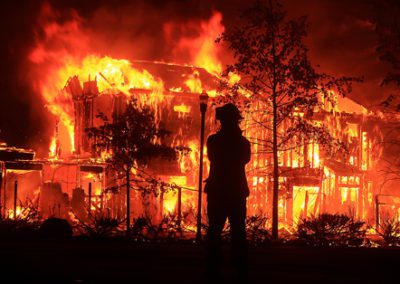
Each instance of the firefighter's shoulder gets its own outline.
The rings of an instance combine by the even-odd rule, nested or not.
[[[245,144],[250,146],[250,142],[246,137],[242,136],[242,142],[245,143]]]
[[[207,143],[212,143],[218,140],[218,136],[217,134],[213,134],[209,136],[207,140]]]

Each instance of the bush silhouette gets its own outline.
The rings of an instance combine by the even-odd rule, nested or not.
[[[317,216],[313,216],[308,219],[301,219],[297,229],[297,233],[296,233],[298,240],[304,242],[309,245],[316,246],[361,246],[365,239],[366,231],[364,227],[364,222],[356,220],[353,218],[343,214],[332,214],[324,213]]]
[[[66,239],[72,237],[72,228],[70,224],[69,224],[67,220],[58,218],[57,218],[52,217],[45,220],[40,227],[39,232],[39,233],[42,238],[51,239]]]

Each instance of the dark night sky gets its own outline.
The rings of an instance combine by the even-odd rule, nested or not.
[[[87,48],[100,54],[138,59],[172,60],[173,42],[165,42],[161,28],[165,22],[183,23],[208,19],[214,9],[223,13],[223,25],[228,26],[236,22],[237,18],[247,1],[232,0],[228,1],[220,1],[202,0],[149,1],[61,0],[59,1],[47,1],[55,12],[55,16],[51,19],[61,25],[71,19],[72,15],[78,16],[83,27],[81,31],[83,40],[76,38],[73,43],[63,42],[50,43],[59,48],[72,44],[66,48],[79,48],[82,42],[83,49]],[[386,96],[390,90],[380,88],[379,83],[387,70],[387,66],[378,61],[375,49],[376,37],[373,28],[369,21],[375,12],[367,0],[283,0],[289,16],[308,15],[311,24],[307,41],[312,62],[321,65],[321,70],[335,75],[364,76],[365,83],[355,87],[352,97],[367,106],[374,104]],[[32,76],[37,78],[43,75],[31,66],[28,56],[37,43],[43,32],[40,27],[44,21],[50,21],[42,16],[43,0],[20,1],[4,0],[1,3],[1,37],[0,54],[1,58],[0,77],[0,124],[1,134],[0,139],[11,145],[30,147],[43,143],[48,144],[49,135],[46,131],[49,119],[49,115],[40,96],[32,87]],[[98,37],[96,41],[85,42],[84,38],[94,36]]]

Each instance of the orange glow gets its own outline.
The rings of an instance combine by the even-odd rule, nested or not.
[[[83,58],[81,61],[76,58],[67,58],[62,67],[55,70],[44,83],[40,87],[42,95],[50,112],[53,113],[62,124],[68,133],[67,137],[68,141],[61,141],[65,149],[71,154],[75,152],[74,137],[74,108],[72,98],[69,93],[72,89],[65,89],[66,84],[72,76],[75,76],[83,82],[91,78],[95,80],[99,91],[100,95],[111,95],[115,93],[122,93],[129,97],[131,89],[140,89],[151,90],[151,95],[146,99],[140,100],[140,103],[154,103],[160,99],[160,93],[165,89],[162,81],[155,78],[146,70],[138,70],[133,68],[128,60],[122,59],[115,59],[107,56],[103,57],[99,57],[94,55],[90,55]],[[55,156],[55,137],[51,143],[50,150],[52,156]],[[83,91],[75,88],[74,92],[81,92]],[[64,145],[68,145],[67,150]]]
[[[293,186],[293,220],[294,224],[297,224],[300,218],[306,218],[315,215],[319,212],[319,208],[316,206],[317,196],[320,189],[319,187],[309,187]]]
[[[219,55],[222,50],[221,46],[215,43],[215,40],[225,29],[221,22],[222,22],[222,13],[215,11],[209,20],[197,22],[189,22],[185,24],[177,24],[173,22],[166,23],[164,26],[165,37],[174,40],[175,51],[178,59],[180,54],[184,53],[189,55],[189,64],[204,68],[205,70],[214,75],[219,75],[222,70],[222,65],[219,58]],[[177,42],[172,36],[174,30],[180,30],[188,33],[191,36],[181,37]]]
[[[191,75],[190,75],[188,79],[185,81],[185,85],[189,88],[192,93],[201,93],[202,91],[202,83],[199,77],[199,75],[198,71],[196,71]]]
[[[106,150],[102,151],[100,155],[101,159],[101,161],[106,161],[112,157],[112,150]]]
[[[50,155],[48,156],[52,157],[55,157],[56,155],[56,137],[54,136],[51,141],[49,149],[50,151]]]
[[[187,143],[187,147],[191,150],[189,154],[187,155],[180,154],[178,158],[178,160],[180,167],[182,173],[187,173],[192,169],[196,169],[198,166],[199,149],[197,141],[188,141]]]
[[[177,197],[177,193],[175,192],[168,192],[163,194],[163,209],[165,213],[172,213],[176,210],[177,202],[178,202]],[[185,186],[187,182],[186,177],[184,176],[171,176],[169,180],[169,183],[174,184],[178,186]]]
[[[317,143],[313,142],[308,145],[308,159],[312,168],[318,168],[320,164],[319,151],[319,146]]]
[[[203,22],[201,25],[202,34],[201,38],[202,38],[200,47],[195,58],[195,65],[202,67],[212,74],[220,74],[222,71],[222,65],[219,60],[216,48],[215,40],[218,35],[225,31],[224,27],[221,23],[222,19],[222,14],[216,11],[208,22]]]
[[[228,81],[230,85],[233,85],[237,83],[241,80],[241,76],[240,76],[237,74],[230,72],[229,71],[228,77]]]
[[[178,105],[174,105],[173,109],[175,112],[184,113],[190,113],[191,109],[191,106],[188,106],[182,103],[183,104]]]
[[[7,209],[7,214],[8,218],[12,219],[19,218],[24,218],[29,214],[28,209],[24,209],[20,206],[17,206],[16,209],[16,215],[14,215],[14,210],[12,209]],[[24,214],[21,214],[22,213]]]
[[[52,137],[49,144],[49,162],[52,173],[45,178],[52,181],[68,180],[69,186],[82,188],[85,192],[85,201],[88,201],[88,183],[92,184],[91,210],[105,206],[116,207],[119,215],[125,202],[120,196],[114,200],[104,192],[107,187],[122,189],[124,182],[114,182],[122,177],[115,174],[107,179],[107,174],[71,174],[70,169],[63,168],[62,162],[71,163],[75,167],[87,159],[92,163],[104,163],[112,157],[112,151],[104,151],[97,155],[82,147],[83,142],[76,138],[77,133],[84,132],[85,125],[77,123],[77,104],[104,100],[102,107],[108,111],[120,103],[122,111],[127,100],[134,95],[141,106],[150,106],[155,115],[155,123],[172,131],[168,141],[173,146],[183,145],[191,149],[188,154],[178,153],[178,163],[165,165],[160,162],[160,171],[168,171],[169,175],[155,171],[150,174],[163,176],[163,181],[182,186],[182,211],[197,207],[197,187],[200,150],[198,132],[199,125],[198,104],[198,94],[206,90],[211,102],[206,114],[206,136],[219,128],[214,118],[215,108],[220,102],[215,97],[221,95],[213,82],[221,79],[222,64],[220,58],[222,47],[214,42],[216,37],[224,31],[221,13],[215,11],[209,19],[200,21],[183,23],[177,28],[189,35],[178,39],[172,36],[176,61],[186,60],[178,65],[173,63],[147,62],[158,65],[161,69],[163,63],[169,71],[182,70],[170,77],[178,77],[179,87],[174,80],[166,76],[164,82],[151,71],[134,66],[139,62],[118,56],[118,51],[109,52],[114,56],[100,55],[91,48],[98,39],[89,37],[82,28],[82,21],[77,14],[64,24],[50,23],[41,18],[45,40],[38,42],[29,56],[30,61],[38,65],[33,81],[35,89],[42,97],[49,112],[55,116],[56,123],[49,126]],[[296,136],[278,151],[280,176],[279,216],[285,221],[292,220],[295,225],[300,218],[306,218],[323,210],[336,212],[357,203],[360,196],[363,202],[372,204],[376,193],[371,181],[363,179],[371,175],[367,171],[372,170],[372,135],[355,118],[345,123],[346,117],[338,115],[339,111],[348,110],[350,116],[355,103],[340,98],[332,91],[333,101],[340,104],[332,108],[328,99],[320,95],[320,107],[316,111],[323,118],[312,121],[315,126],[326,126],[335,138],[343,138],[357,148],[346,161],[354,172],[343,172],[346,168],[341,160],[325,155],[324,148],[316,142]],[[244,118],[242,124],[243,134],[252,141],[252,157],[246,169],[251,192],[248,215],[269,214],[273,161],[269,143],[271,139],[270,114],[265,114],[265,109],[269,107],[269,102],[255,99],[242,112]],[[156,215],[177,213],[178,195],[177,189],[153,198],[161,202]],[[309,119],[301,108],[294,110],[290,119],[283,121],[278,131],[281,137],[291,125],[291,119]],[[242,78],[237,74],[229,73],[226,79],[229,85],[240,83]],[[132,206],[132,211],[145,206],[138,201],[141,195],[135,192],[131,199],[138,203]],[[238,93],[246,99],[255,95],[239,86]],[[166,23],[163,27],[167,38],[170,30],[175,28],[174,23]],[[49,18],[54,12],[49,5],[45,5],[43,13]],[[205,155],[203,177],[207,177],[209,162]],[[90,92],[84,94],[85,83],[93,84]],[[138,167],[133,167],[131,171],[132,177],[138,177]],[[363,193],[359,188],[368,183],[369,190]],[[175,121],[165,121],[166,111],[169,118],[172,114]],[[356,115],[367,115],[361,106]],[[94,117],[99,107],[93,103]],[[49,47],[53,43],[61,48]],[[18,175],[27,171],[16,171]],[[109,186],[109,180],[116,183]],[[365,206],[365,212],[372,211]],[[203,154],[208,154],[205,146]],[[70,197],[73,189],[69,188]]]

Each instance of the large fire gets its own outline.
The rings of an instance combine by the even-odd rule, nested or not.
[[[104,95],[111,95],[116,92],[126,95],[127,97],[131,96],[130,89],[142,89],[151,90],[152,94],[151,99],[156,100],[164,89],[162,81],[156,79],[147,71],[134,69],[129,61],[124,59],[114,59],[106,56],[100,57],[93,55],[89,55],[79,62],[72,61],[68,61],[65,66],[55,71],[50,77],[48,82],[44,83],[41,87],[41,92],[48,108],[62,123],[68,134],[70,149],[65,149],[71,154],[75,152],[74,137],[74,107],[73,98],[70,92],[76,92],[82,94],[84,90],[80,84],[67,84],[73,82],[74,78],[91,81],[95,81],[99,94]],[[50,152],[54,154],[56,142],[56,138],[53,138],[51,143]],[[68,90],[68,88],[77,88],[73,90]]]
[[[87,42],[92,41],[80,30],[81,19],[75,15],[71,21],[61,25],[43,20],[44,24],[45,41],[39,43],[31,53],[29,58],[34,64],[43,65],[44,74],[34,81],[34,86],[42,96],[48,110],[54,115],[53,136],[50,140],[49,151],[49,174],[44,173],[44,180],[51,187],[59,187],[56,183],[65,178],[76,181],[75,186],[66,185],[61,181],[61,191],[73,197],[77,189],[83,188],[86,202],[90,204],[91,210],[101,207],[113,207],[112,212],[124,212],[124,193],[119,197],[106,194],[108,183],[105,172],[84,174],[80,172],[68,173],[74,165],[96,162],[103,163],[112,153],[104,152],[98,157],[93,157],[89,148],[85,146],[85,127],[98,125],[95,116],[99,110],[111,114],[121,102],[125,102],[133,95],[140,103],[151,106],[156,116],[156,123],[162,123],[162,117],[166,109],[183,121],[188,119],[192,120],[196,110],[195,106],[198,95],[206,88],[210,96],[216,96],[215,85],[210,89],[210,83],[202,81],[204,69],[216,77],[222,70],[222,64],[218,59],[218,47],[214,44],[215,39],[224,29],[221,23],[222,15],[216,11],[208,21],[198,22],[198,28],[189,23],[189,28],[196,28],[198,37],[183,37],[176,44],[177,52],[188,49],[191,60],[184,65],[180,64],[159,62],[142,62],[108,56],[102,56],[89,52],[87,47],[83,47],[79,50],[66,48],[56,49],[46,42],[66,43],[72,35],[77,35]],[[176,132],[172,138],[172,146],[181,145],[187,146],[191,151],[186,155],[179,153],[178,161],[179,175],[171,175],[157,174],[164,181],[183,189],[183,193],[180,197],[183,210],[195,208],[196,200],[195,190],[198,162],[198,137],[186,135],[184,126],[177,125],[177,129],[168,129]],[[161,65],[165,68],[183,68],[179,82],[166,84],[163,80],[169,78],[162,78],[146,68],[146,64]],[[163,208],[156,216],[176,212],[178,204],[176,192],[166,192],[161,195],[159,205]],[[148,209],[136,210],[143,205],[138,194],[131,201],[137,205],[133,207],[136,214],[144,214]],[[51,14],[53,9],[49,6],[44,6],[44,16]],[[181,94],[186,96],[186,100],[176,100]],[[164,29],[168,30],[175,28],[167,23]],[[87,112],[90,107],[89,118]]]
[[[54,121],[50,126],[53,133],[49,147],[49,157],[43,159],[41,194],[42,210],[49,215],[62,215],[67,206],[74,208],[80,197],[91,210],[108,209],[116,215],[123,215],[125,205],[124,194],[110,192],[109,188],[123,188],[123,183],[106,173],[106,158],[113,153],[104,152],[99,156],[92,156],[85,132],[85,127],[98,126],[95,116],[98,111],[111,113],[118,110],[118,104],[125,103],[131,96],[135,96],[141,104],[149,105],[155,112],[157,124],[162,124],[172,131],[171,146],[183,145],[191,149],[188,155],[179,154],[176,168],[158,167],[152,173],[160,180],[176,186],[177,190],[163,193],[146,200],[137,192],[132,195],[132,212],[135,217],[147,214],[158,217],[170,214],[190,215],[196,207],[199,154],[199,122],[198,95],[205,90],[211,98],[219,96],[216,81],[223,68],[218,56],[219,52],[214,40],[224,30],[221,13],[215,12],[209,20],[199,23],[197,38],[182,38],[176,42],[177,51],[190,50],[191,61],[186,64],[141,61],[99,55],[85,47],[81,49],[62,49],[51,55],[51,51],[46,49],[46,42],[40,42],[29,56],[32,62],[39,63],[50,56],[55,64],[46,64],[34,85],[43,98],[47,108],[54,116]],[[280,179],[279,216],[282,225],[288,228],[297,224],[298,220],[323,212],[351,212],[362,218],[372,218],[374,209],[373,171],[375,160],[372,154],[373,131],[363,124],[366,119],[366,111],[361,107],[346,121],[341,115],[341,107],[354,103],[347,99],[339,99],[337,109],[321,108],[314,117],[316,123],[324,123],[336,138],[346,138],[354,147],[348,159],[341,164],[324,157],[317,142],[311,141],[304,143],[292,140],[290,150],[279,152]],[[250,192],[248,215],[270,215],[272,184],[271,172],[272,156],[261,149],[258,141],[263,141],[270,136],[269,130],[253,122],[261,103],[256,103],[246,112],[242,127],[246,136],[252,141],[252,160],[247,167]],[[79,17],[63,26],[50,24],[44,29],[48,37],[67,37],[68,31],[82,36],[83,43],[88,38],[79,30]],[[207,133],[217,130],[212,108],[208,110]],[[23,213],[19,204],[14,215],[8,198],[8,214],[17,216]],[[237,74],[230,74],[229,82],[233,84],[241,79]],[[161,68],[171,73],[161,76],[157,70]],[[166,24],[165,31],[170,31],[173,27]],[[288,125],[284,124],[279,131],[283,132]],[[65,43],[65,39],[57,38],[57,42]],[[205,160],[205,172],[209,168]],[[21,179],[20,175],[14,179]]]

